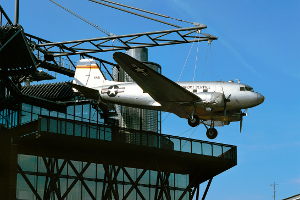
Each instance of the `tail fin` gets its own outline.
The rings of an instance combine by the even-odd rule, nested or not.
[[[103,85],[104,84],[106,80],[95,60],[91,59],[83,59],[79,60],[76,67],[75,74],[73,82],[75,84],[84,86],[90,88],[92,88]]]

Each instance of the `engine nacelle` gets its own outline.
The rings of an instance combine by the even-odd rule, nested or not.
[[[197,97],[198,96],[200,97],[202,101],[199,103],[201,104],[212,107],[223,107],[224,105],[224,95],[222,93],[212,92],[200,92],[202,93],[197,93]]]

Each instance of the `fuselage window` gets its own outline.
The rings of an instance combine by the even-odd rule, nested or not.
[[[197,89],[193,89],[193,93],[196,93],[197,91]]]
[[[203,92],[208,92],[208,90],[209,89],[205,88],[204,87]]]

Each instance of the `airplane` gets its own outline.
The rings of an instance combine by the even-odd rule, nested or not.
[[[190,127],[195,127],[203,123],[207,130],[206,134],[209,139],[216,139],[218,132],[215,127],[218,126],[229,125],[231,122],[240,121],[240,132],[242,129],[242,121],[245,114],[242,110],[257,106],[264,101],[264,96],[256,92],[249,85],[238,83],[231,81],[227,82],[221,81],[183,82],[174,82],[161,74],[151,69],[141,62],[124,53],[116,52],[112,56],[118,64],[135,82],[119,82],[106,80],[95,61],[91,59],[81,59],[77,64],[74,79],[72,84],[74,89],[82,93],[85,97],[99,101],[138,108],[155,110],[173,113],[182,118],[186,118]]]

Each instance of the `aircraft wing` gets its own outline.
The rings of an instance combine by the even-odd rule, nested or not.
[[[183,103],[188,103],[200,100],[198,96],[190,92],[176,83],[155,71],[146,66],[146,65],[124,53],[116,52],[113,56],[114,59],[127,74],[146,92],[154,99],[158,102],[162,104],[169,102]]]

